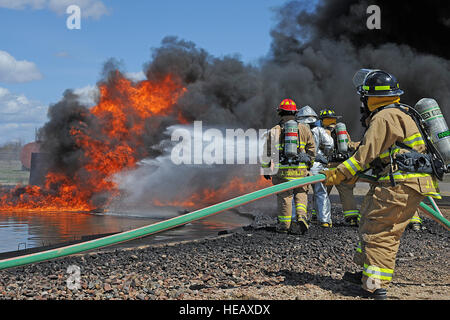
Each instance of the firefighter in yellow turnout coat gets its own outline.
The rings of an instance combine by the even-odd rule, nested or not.
[[[308,126],[295,122],[295,115],[298,110],[294,101],[290,99],[283,100],[278,108],[278,113],[281,121],[268,132],[265,143],[263,147],[263,158],[261,164],[265,172],[264,177],[267,179],[272,179],[272,184],[279,184],[294,179],[298,179],[309,175],[309,167],[314,160],[315,152],[315,144],[313,136]],[[307,197],[308,187],[300,187],[277,194],[278,214],[277,232],[283,232],[304,233],[308,230],[307,217]],[[283,160],[283,156],[285,148],[284,129],[287,122],[293,123],[298,133],[298,138],[296,148],[299,156],[298,160],[290,163]],[[297,221],[292,222],[292,198],[295,204]]]
[[[422,154],[426,153],[426,144],[413,118],[404,112],[408,107],[399,104],[402,92],[395,77],[386,72],[379,70],[368,70],[363,82],[358,89],[363,105],[361,109],[363,115],[362,122],[367,128],[361,144],[353,156],[338,166],[336,170],[325,171],[327,185],[335,185],[352,178],[359,172],[372,168],[378,180],[377,184],[373,184],[363,202],[359,227],[359,235],[360,239],[354,259],[356,263],[362,266],[363,270],[360,275],[363,291],[367,296],[377,299],[386,299],[388,285],[392,278],[394,272],[396,255],[399,247],[401,236],[414,214],[419,204],[425,196],[440,197],[437,182],[434,176],[427,173],[407,172],[399,170],[395,160],[399,155],[414,151]]]

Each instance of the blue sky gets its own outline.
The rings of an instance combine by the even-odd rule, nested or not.
[[[137,74],[151,57],[151,48],[160,46],[161,39],[170,34],[192,42],[217,57],[232,54],[239,54],[242,60],[250,63],[267,54],[270,46],[270,30],[276,23],[273,8],[287,2],[280,0],[191,0],[140,1],[106,0],[0,0],[0,99],[0,144],[12,140],[33,141],[34,130],[46,122],[46,110],[49,104],[57,102],[67,88],[76,89],[83,94],[93,87],[98,80],[103,63],[110,57],[123,61],[126,71]],[[66,26],[66,21],[69,16],[65,11],[70,4],[78,4],[81,9],[81,30],[69,30]]]

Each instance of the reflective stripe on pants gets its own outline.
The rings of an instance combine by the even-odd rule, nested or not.
[[[342,208],[343,212],[351,210],[357,210],[357,206],[354,195],[354,189],[355,185],[353,184],[347,184],[343,183],[335,186],[339,194],[340,200],[342,204]],[[328,194],[330,194],[331,190],[332,190],[333,186],[328,186],[327,189]]]
[[[287,217],[291,218],[293,213],[292,206],[293,200],[295,204],[297,220],[300,219],[306,219],[307,199],[307,195],[308,187],[301,187],[297,188],[283,192],[277,194],[278,212],[278,217]],[[277,184],[288,181],[285,179],[281,179],[278,177],[274,177],[272,180],[273,184]],[[278,222],[283,223],[289,228],[291,221],[292,220],[287,218],[283,221]]]
[[[413,216],[419,204],[424,198],[422,195],[413,189],[403,184],[398,184],[394,187],[378,186],[373,186],[364,200],[361,212],[361,218],[359,226],[359,233],[361,241],[360,252],[356,252],[354,261],[360,263],[364,267],[362,283],[365,290],[372,291],[378,288],[386,288],[391,280],[393,272],[395,268],[395,261],[401,237],[410,220]]]

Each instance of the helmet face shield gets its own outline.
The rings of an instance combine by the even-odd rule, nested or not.
[[[313,117],[298,117],[297,115],[296,120],[299,122],[304,124],[308,124],[315,123],[317,120],[317,118]]]
[[[376,69],[361,69],[357,71],[353,77],[352,81],[355,87],[357,88],[362,87],[367,76],[368,75],[373,72],[375,71],[379,71]]]

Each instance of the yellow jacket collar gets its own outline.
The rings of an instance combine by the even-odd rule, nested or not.
[[[370,112],[371,112],[381,107],[400,102],[400,98],[399,96],[387,97],[375,97],[371,96],[369,97],[368,98],[367,105]]]

